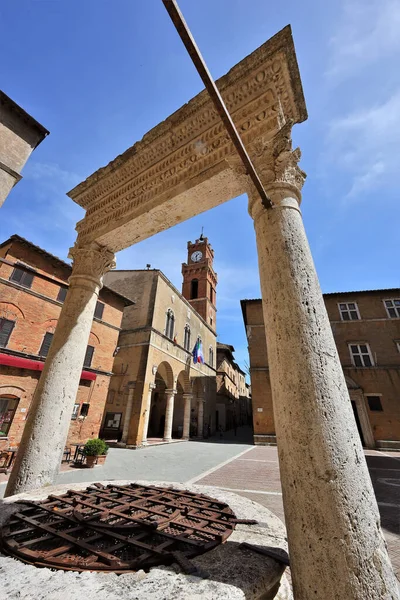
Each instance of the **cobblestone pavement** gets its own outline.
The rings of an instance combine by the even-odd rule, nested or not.
[[[277,451],[276,447],[263,447],[259,446],[252,448],[223,466],[199,478],[195,478],[195,483],[213,486],[233,491],[265,506],[284,521],[284,516],[279,472]],[[400,453],[386,453],[366,450],[365,453],[381,516],[383,531],[387,542],[389,554],[398,579],[400,580]]]

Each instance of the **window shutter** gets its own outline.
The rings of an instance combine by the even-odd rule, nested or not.
[[[94,351],[94,347],[89,345],[88,344],[86,351],[84,362],[84,367],[90,367],[91,365]]]
[[[94,316],[95,317],[99,319],[102,319],[103,314],[104,310],[104,304],[98,301],[97,301],[95,309]]]
[[[67,294],[67,288],[60,287],[58,294],[57,299],[59,302],[64,302],[65,299]]]
[[[15,324],[15,322],[10,320],[4,319],[0,319],[0,347],[6,347],[10,336],[12,331]]]
[[[12,281],[14,281],[20,283],[24,272],[21,269],[15,268],[10,277],[11,282]]]
[[[53,337],[54,334],[47,332],[43,340],[41,347],[39,351],[39,356],[46,357],[47,357],[49,350]]]
[[[21,284],[22,285],[25,287],[26,287],[30,288],[32,284],[34,276],[34,274],[30,272],[24,272],[22,277]]]

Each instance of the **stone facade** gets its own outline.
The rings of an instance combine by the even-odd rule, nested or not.
[[[251,418],[251,405],[250,388],[245,379],[245,374],[235,361],[233,356],[234,348],[233,346],[217,342],[217,402],[216,409],[218,413],[217,426],[218,430],[220,425],[223,431],[247,424]]]
[[[135,304],[125,310],[113,371],[108,399],[105,410],[102,431],[105,437],[119,439],[129,446],[140,446],[147,442],[147,438],[179,438],[193,436],[200,437],[215,432],[215,380],[216,334],[209,324],[201,317],[171,283],[159,270],[117,271],[108,272],[104,279],[109,287],[134,300]],[[197,337],[201,338],[205,364],[193,363],[192,353]],[[169,413],[168,402],[172,405],[172,428],[169,435],[165,435],[165,422]],[[184,431],[185,406],[190,403],[189,431]],[[126,439],[122,438],[125,429]]]
[[[325,303],[348,388],[350,397],[362,443],[367,447],[400,448],[400,289],[389,289],[342,293],[324,294]],[[242,300],[242,307],[249,347],[252,393],[253,392],[253,410],[254,440],[256,444],[275,443],[275,430],[267,350],[261,300]]]
[[[0,207],[13,187],[22,177],[20,173],[31,153],[42,141],[49,133],[48,131],[5,94],[0,90]]]
[[[55,330],[63,302],[63,295],[67,290],[72,267],[20,237],[15,235],[0,245],[0,378],[1,418],[0,449],[19,445],[34,393],[38,383],[51,336]],[[68,434],[67,444],[84,441],[98,435],[109,385],[113,362],[113,355],[117,342],[124,306],[130,302],[108,289],[102,289],[99,302],[103,306],[101,316],[94,318],[88,343],[93,349],[92,356],[87,358],[78,389]]]

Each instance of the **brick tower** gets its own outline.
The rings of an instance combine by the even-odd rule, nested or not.
[[[182,294],[200,315],[211,327],[215,332],[216,328],[216,295],[217,275],[213,269],[214,252],[208,241],[208,239],[201,234],[200,238],[193,243],[189,241],[187,245],[188,253],[187,263],[182,263],[182,273],[183,277]]]

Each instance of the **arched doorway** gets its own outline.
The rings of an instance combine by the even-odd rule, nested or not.
[[[158,366],[155,378],[155,387],[152,392],[147,439],[156,438],[163,438],[164,432],[166,409],[166,390],[173,388],[173,372],[171,366],[165,361]]]

